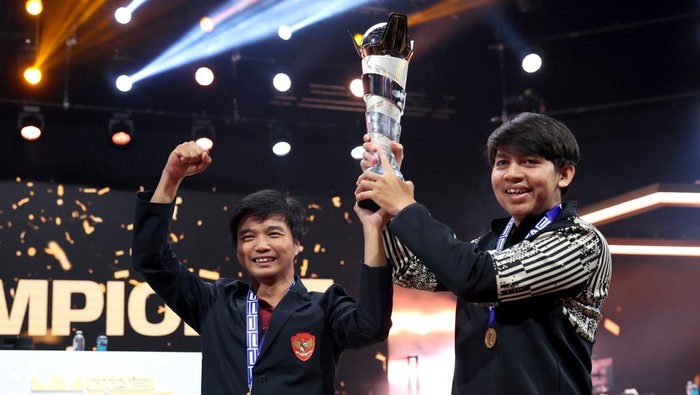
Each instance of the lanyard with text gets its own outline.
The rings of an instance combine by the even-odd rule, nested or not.
[[[546,212],[542,218],[538,222],[528,233],[524,239],[528,239],[553,222],[563,207],[559,204],[553,208]],[[487,348],[493,348],[496,342],[497,336],[494,326],[495,318],[495,310],[493,306],[489,306],[489,319],[488,328],[484,340],[485,344]],[[514,219],[511,217],[505,228],[497,240],[496,249],[500,252],[504,247],[508,236],[511,231],[514,224]]]
[[[253,291],[249,289],[246,302],[246,333],[247,355],[247,374],[248,390],[247,394],[251,394],[252,386],[252,371],[255,364],[265,337],[264,333],[262,338],[258,343],[258,322],[259,304],[257,296]],[[288,291],[295,285],[295,281],[292,281]]]

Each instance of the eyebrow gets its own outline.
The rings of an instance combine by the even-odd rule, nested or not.
[[[268,231],[275,230],[279,230],[284,232],[284,227],[282,226],[274,225],[270,225],[264,230]],[[247,228],[245,229],[241,229],[238,233],[239,236],[242,236],[250,232],[253,232],[251,228]]]

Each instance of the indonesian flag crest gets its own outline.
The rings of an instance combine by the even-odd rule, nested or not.
[[[307,361],[312,355],[314,351],[315,347],[315,336],[306,332],[298,333],[291,337],[291,344],[295,355],[299,360],[303,361]]]

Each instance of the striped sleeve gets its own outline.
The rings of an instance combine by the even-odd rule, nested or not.
[[[500,252],[491,251],[497,275],[499,302],[508,302],[569,289],[585,284],[600,271],[599,258],[602,253],[601,237],[592,227],[578,225],[543,233],[531,240],[526,240]]]
[[[387,257],[392,267],[393,280],[396,285],[406,288],[435,292],[438,284],[435,274],[428,269],[407,247],[402,244],[396,236],[384,227],[383,234],[383,241]]]

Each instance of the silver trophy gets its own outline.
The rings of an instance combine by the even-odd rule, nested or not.
[[[390,162],[391,167],[398,177],[403,180],[403,176],[396,164],[396,159],[390,148],[390,141],[399,141],[401,132],[400,120],[404,110],[406,95],[405,88],[409,61],[413,54],[413,42],[408,39],[407,15],[391,13],[388,22],[376,24],[367,30],[360,45],[355,42],[355,47],[362,60],[362,78],[364,94],[363,98],[366,104],[366,127],[371,136],[371,141],[385,151]],[[360,207],[376,211],[380,208],[376,203],[368,199],[357,202]],[[368,170],[382,174],[381,162]]]

